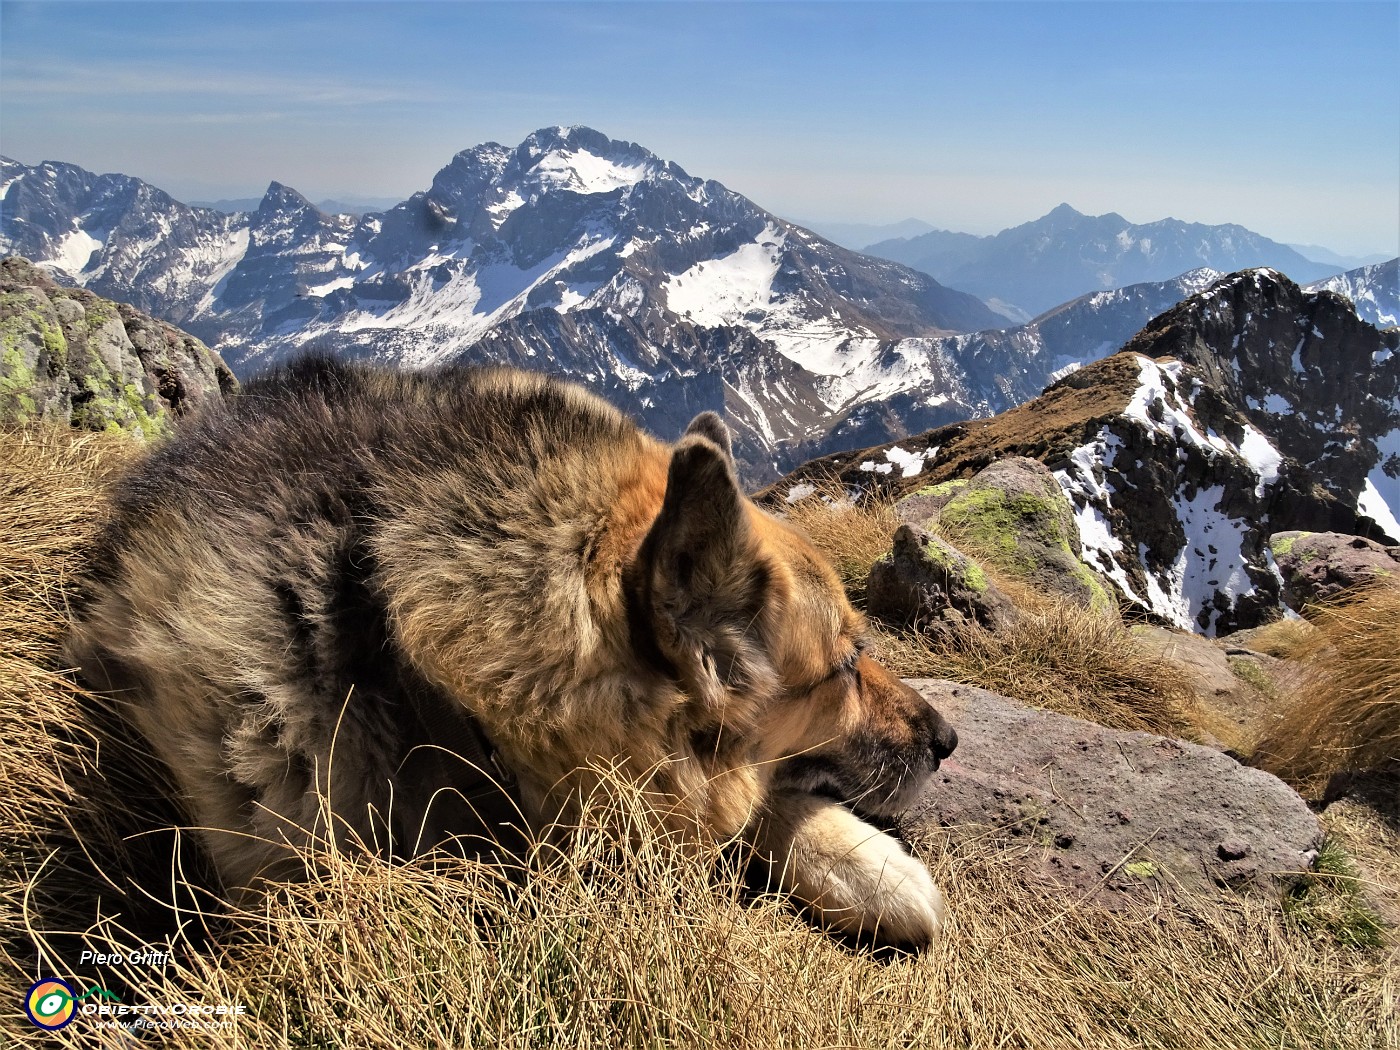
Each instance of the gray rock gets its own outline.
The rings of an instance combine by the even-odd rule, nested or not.
[[[1284,582],[1283,597],[1291,609],[1302,612],[1307,605],[1325,601],[1350,588],[1387,579],[1400,583],[1400,547],[1389,546],[1355,535],[1290,531],[1273,534],[1269,542]]]
[[[874,564],[867,580],[867,609],[873,616],[896,625],[914,624],[934,629],[960,626],[968,617],[991,630],[1013,623],[1019,614],[1010,599],[990,581],[980,567],[944,541],[916,527],[905,524],[896,529],[891,555]]]
[[[238,385],[222,359],[197,339],[127,305],[107,300],[85,290],[63,287],[21,257],[9,257],[0,263],[0,422],[70,424],[92,430],[116,428],[150,437],[166,431],[170,418],[236,389]]]
[[[1268,773],[1242,765],[1213,749],[1146,733],[1112,731],[1084,721],[1028,708],[985,690],[933,680],[915,680],[910,683],[933,702],[959,733],[959,747],[935,776],[934,784],[902,821],[908,833],[945,826],[978,836],[991,827],[1008,840],[1026,844],[1026,879],[1083,894],[1094,892],[1107,902],[1174,892],[1216,892],[1223,888],[1277,895],[1310,867],[1323,835],[1317,818],[1293,790]]]
[[[914,514],[926,515],[919,525],[936,520],[941,534],[956,544],[965,543],[1001,571],[1024,580],[1043,593],[1057,595],[1083,607],[1115,612],[1116,606],[1099,576],[1082,561],[1081,541],[1069,504],[1051,471],[1038,460],[1023,456],[1011,456],[993,463],[967,481],[955,480],[931,487],[901,501],[897,508],[906,521]]]

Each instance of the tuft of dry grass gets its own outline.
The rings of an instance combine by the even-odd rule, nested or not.
[[[1305,649],[1314,639],[1317,630],[1310,621],[1299,618],[1282,618],[1248,633],[1248,647],[1256,652],[1282,659],[1292,658],[1295,654]]]
[[[1381,770],[1400,774],[1400,587],[1387,580],[1313,608],[1311,621],[1315,627],[1291,651],[1300,669],[1281,718],[1272,725],[1254,749],[1253,761],[1308,793],[1316,794],[1330,775],[1345,770]]]
[[[103,457],[58,446],[17,450],[0,434],[0,466],[18,463],[25,474],[0,473],[0,554],[6,579],[0,599],[0,747],[3,938],[0,943],[0,1043],[97,1047],[144,1045],[257,1050],[300,1046],[339,1050],[428,1046],[526,1048],[893,1048],[913,1045],[1024,1048],[1330,1047],[1345,1050],[1400,1044],[1396,970],[1378,951],[1356,946],[1309,919],[1306,901],[1290,917],[1260,901],[1191,900],[1111,910],[1025,886],[1026,845],[942,830],[912,843],[947,893],[952,915],[944,938],[925,955],[888,957],[848,947],[812,929],[780,896],[747,890],[734,848],[703,849],[635,829],[654,826],[641,794],[620,783],[598,800],[600,818],[563,848],[542,847],[523,866],[430,856],[397,866],[330,848],[306,855],[306,881],[277,887],[256,910],[189,912],[187,926],[156,939],[138,929],[120,883],[135,861],[122,821],[128,756],[94,704],[55,672],[64,590],[99,513]],[[128,1007],[243,1006],[246,1012],[219,1028],[176,1027],[129,1043],[99,1015],[83,1014],[57,1037],[32,1029],[17,1008],[26,987],[41,975],[102,983]],[[78,946],[110,953],[170,949],[169,965],[121,964],[93,973],[77,966]]]
[[[1179,668],[1144,647],[1118,620],[1059,601],[1025,612],[1016,624],[992,632],[974,623],[960,629],[938,634],[881,632],[878,644],[882,662],[899,676],[941,678],[988,689],[1029,705],[1088,720],[1113,729],[1151,732],[1199,741],[1205,717],[1196,694]]]
[[[79,835],[75,828],[119,796],[89,797],[100,741],[92,721],[81,714],[84,693],[59,671],[59,641],[66,614],[66,590],[86,546],[102,520],[104,483],[130,454],[124,438],[54,429],[0,431],[0,780],[6,787],[0,798],[0,927],[8,937],[24,929],[27,912],[82,895],[102,876],[94,863],[56,860],[58,853],[82,849],[85,840],[97,851],[125,849],[117,836]]]
[[[890,553],[892,536],[901,523],[893,499],[887,496],[873,495],[859,501],[852,501],[838,481],[817,487],[811,495],[782,508],[782,512],[790,523],[804,532],[835,568],[852,600],[862,605],[871,566]]]

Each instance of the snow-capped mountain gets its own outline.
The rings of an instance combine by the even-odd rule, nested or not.
[[[1400,541],[1400,330],[1380,331],[1358,319],[1347,301],[1330,292],[1307,292],[1273,270],[1252,270],[1229,275],[1156,318],[1119,353],[1071,372],[1037,397],[1006,412],[810,462],[768,489],[764,497],[779,502],[809,494],[816,480],[837,477],[853,489],[879,489],[899,495],[974,473],[998,459],[1021,454],[1042,460],[1054,473],[1078,523],[1085,564],[1116,585],[1123,602],[1168,623],[1214,635],[1253,625],[1277,613],[1281,585],[1266,544],[1271,533],[1294,529],[1365,534]]]
[[[1365,266],[1307,285],[1306,291],[1326,290],[1338,293],[1351,301],[1359,317],[1379,328],[1393,327],[1400,324],[1400,257],[1384,262]]]
[[[979,301],[898,264],[855,254],[776,217],[716,182],[700,180],[633,143],[615,141],[584,127],[537,131],[515,149],[490,143],[458,153],[425,190],[387,212],[359,217],[323,214],[293,190],[274,183],[255,212],[230,215],[187,207],[133,178],[93,175],[68,165],[4,163],[0,250],[22,254],[101,294],[126,299],[205,338],[242,376],[309,346],[416,367],[461,358],[488,360],[510,355],[617,390],[663,433],[680,402],[719,409],[738,422],[746,459],[770,476],[785,444],[819,439],[829,422],[862,403],[902,393],[914,398],[957,383],[937,354],[918,343],[897,343],[995,326],[999,319]]]
[[[1224,272],[1262,266],[1273,267],[1304,283],[1339,273],[1340,267],[1313,262],[1292,249],[1237,225],[1207,226],[1169,218],[1147,224],[1134,224],[1114,213],[1088,217],[1064,203],[1041,218],[988,237],[942,231],[876,243],[864,249],[871,254],[898,261],[992,302],[1011,315],[1013,306],[1034,315],[1089,292],[1145,282],[1164,281],[1191,270],[1206,267]]]
[[[1400,541],[1400,330],[1380,331],[1357,317],[1350,301],[1328,290],[1308,292],[1273,270],[1260,269],[1232,275],[1155,319],[1124,348],[1156,358],[1172,357],[1195,368],[1260,431],[1268,435],[1281,454],[1306,466],[1320,484],[1342,503],[1373,519],[1393,540]]]
[[[717,183],[698,179],[635,144],[612,140],[585,127],[537,131],[516,148],[487,144],[459,152],[424,191],[382,214],[326,214],[290,188],[274,182],[254,211],[231,214],[187,206],[137,179],[52,163],[29,167],[4,160],[0,185],[0,251],[27,254],[55,275],[184,327],[210,344],[244,377],[305,347],[411,366],[458,360],[513,363],[572,376],[592,386],[661,435],[672,436],[699,409],[719,410],[734,426],[740,464],[748,481],[765,481],[813,456],[1007,410],[1069,371],[1119,348],[1147,321],[1220,276],[1208,270],[1081,297],[1011,330],[979,301],[901,265],[850,252],[774,216]]]

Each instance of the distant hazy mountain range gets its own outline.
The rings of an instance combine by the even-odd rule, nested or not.
[[[877,242],[894,239],[907,239],[936,230],[932,224],[918,219],[909,218],[895,223],[882,224],[828,222],[812,222],[800,219],[793,220],[795,224],[811,230],[844,247],[860,251]]]
[[[1343,267],[1315,262],[1291,248],[1236,225],[1207,226],[1169,218],[1143,225],[1133,224],[1115,213],[1088,217],[1064,203],[1041,218],[988,237],[937,230],[912,237],[872,243],[865,248],[868,253],[904,263],[947,284],[972,293],[1004,310],[1008,316],[1037,315],[1088,291],[1168,279],[1202,266],[1225,272],[1254,267],[1269,266],[1305,283],[1335,275]]]
[[[1342,269],[1357,269],[1387,261],[1388,256],[1381,254],[1375,254],[1364,256],[1351,256],[1339,254],[1321,246],[1290,243],[1286,245],[1314,262],[1332,265]]]

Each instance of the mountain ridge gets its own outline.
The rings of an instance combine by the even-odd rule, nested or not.
[[[455,153],[425,188],[387,211],[356,215],[326,213],[291,187],[273,180],[255,210],[231,215],[189,207],[129,176],[97,175],[53,161],[31,169],[4,159],[0,250],[28,252],[58,277],[156,314],[206,340],[243,376],[307,348],[412,367],[457,360],[542,367],[594,386],[664,437],[678,433],[695,410],[718,410],[734,425],[741,469],[749,482],[767,481],[814,455],[1005,410],[1077,367],[1122,345],[1153,317],[1221,276],[1209,269],[1076,298],[1014,328],[976,299],[897,263],[851,252],[776,216],[719,183],[695,177],[635,143],[615,140],[589,128],[542,128],[515,146],[487,142]],[[1079,213],[1062,205],[1054,221],[1072,227]]]
[[[997,299],[1035,315],[1087,292],[1165,279],[1205,266],[1225,273],[1263,265],[1277,269],[1305,283],[1340,273],[1338,266],[1313,262],[1291,248],[1235,224],[1212,226],[1169,218],[1136,225],[1115,212],[1087,216],[1065,202],[1039,218],[985,237],[941,231],[868,245],[866,251],[907,264],[955,287],[962,288],[986,300]]]
[[[1273,270],[1255,269],[1227,275],[1153,319],[1117,353],[1066,374],[1034,398],[998,414],[814,460],[759,494],[777,504],[804,498],[820,483],[836,480],[854,492],[878,491],[899,497],[965,479],[1008,455],[1036,458],[1052,471],[1074,513],[1086,564],[1114,583],[1124,604],[1165,624],[1214,635],[1251,626],[1278,614],[1281,584],[1268,547],[1269,535],[1285,530],[1332,531],[1400,542],[1400,328],[1381,331],[1358,318],[1349,301],[1328,290],[1310,292]]]

